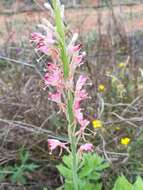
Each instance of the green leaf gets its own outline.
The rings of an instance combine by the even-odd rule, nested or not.
[[[126,176],[121,175],[123,176],[120,176],[118,177],[112,190],[132,190],[132,186],[133,187],[131,183],[129,183],[129,181],[124,177]]]
[[[24,165],[23,171],[24,170],[32,172],[39,167],[39,166],[33,163],[29,164]]]
[[[72,173],[71,169],[69,169],[63,165],[61,164],[57,166],[57,168],[62,176],[66,178],[64,179],[72,179]]]
[[[79,177],[82,178],[83,178],[90,175],[93,169],[87,164],[89,163],[86,164],[85,162],[85,166],[82,168],[80,174],[79,172]]]
[[[94,172],[95,167],[94,162],[94,155],[90,154],[84,154],[83,157],[83,167],[82,167],[80,172],[79,173],[79,177],[82,178],[83,178],[90,175],[93,170]]]
[[[96,154],[84,154],[83,157],[83,166],[80,168],[79,177],[82,178],[86,177],[88,179],[94,179],[95,177],[95,180],[100,178],[102,170],[108,167],[110,165],[107,163],[103,161],[105,160]]]
[[[23,175],[23,171],[20,167],[16,172],[14,172],[12,176],[11,175],[10,179],[13,183],[20,182],[21,184],[25,184],[26,183],[26,179]]]
[[[82,181],[82,179],[79,184],[79,189],[82,190],[101,190],[102,186],[100,183],[94,183],[96,184],[92,183],[91,183],[85,180],[86,181]]]
[[[73,190],[74,188],[72,182],[66,181],[65,182],[65,186],[64,190]]]
[[[28,151],[24,152],[21,152],[20,157],[20,159],[23,165],[27,160],[28,160],[30,156]]]
[[[95,186],[95,188],[93,190],[97,189],[95,190],[101,190],[102,188],[102,184],[101,183],[97,183]]]
[[[94,172],[96,171],[92,172],[93,173],[89,176],[88,177],[89,180],[99,180],[101,177],[101,172]]]
[[[0,170],[0,182],[2,182],[8,175],[12,173],[11,168],[12,167],[1,167]]]
[[[69,156],[63,156],[63,158],[62,159],[64,164],[70,169],[72,168],[72,159],[71,155],[67,155]]]
[[[101,162],[100,164],[96,169],[97,171],[101,171],[109,167],[109,163],[107,162]]]
[[[132,190],[143,190],[143,179],[142,181],[141,177],[138,176],[136,181],[133,186]]]
[[[57,188],[55,189],[57,190],[64,190],[64,186],[62,186]]]

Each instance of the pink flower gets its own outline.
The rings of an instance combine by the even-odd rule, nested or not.
[[[77,81],[76,86],[76,92],[79,92],[82,88],[83,86],[86,82],[88,78],[82,75],[81,75]]]
[[[47,71],[44,77],[45,85],[47,87],[51,86],[56,87],[58,91],[62,91],[61,90],[63,87],[63,76],[61,70],[58,66],[57,64],[52,63],[48,63],[47,66]]]
[[[84,100],[88,98],[88,94],[85,89],[82,89],[88,78],[81,75],[78,80],[76,85],[75,94],[74,105],[74,109],[78,109],[80,105],[80,103],[83,99]]]
[[[46,73],[44,77],[45,89],[48,87],[54,87],[54,91],[55,90],[57,91],[54,93],[49,93],[48,99],[52,101],[57,103],[61,112],[62,110],[65,114],[66,109],[65,111],[66,106],[65,105],[62,101],[62,96],[64,85],[64,81],[62,72],[60,68],[57,64],[53,63],[48,63],[47,66]]]
[[[68,48],[69,54],[72,55],[75,53],[79,53],[79,52],[81,48],[81,44],[76,44],[78,45],[70,45]]]
[[[67,147],[65,145],[68,143],[63,143],[58,140],[54,139],[50,139],[48,140],[48,144],[51,154],[53,151],[54,150],[58,147],[60,147],[60,155],[62,153],[62,149],[64,149],[68,151],[69,151]]]
[[[68,46],[68,50],[69,54],[73,55],[72,54],[77,50],[74,51],[75,44],[78,38],[78,33],[74,33],[72,38]],[[78,48],[78,52],[79,50],[81,48]],[[76,49],[77,49],[77,48],[76,47]]]
[[[83,55],[77,55],[79,56],[75,56],[73,59],[74,64],[78,67],[79,66],[83,64],[82,60],[83,62]]]
[[[69,73],[71,80],[73,80],[74,74],[77,68],[79,67],[84,63],[83,60],[85,56],[85,55],[84,51],[82,54],[79,54],[81,44],[80,46],[80,44],[72,47],[70,48],[73,50],[69,50],[72,52],[68,53],[73,56],[71,56],[70,71]]]
[[[48,99],[56,103],[57,103],[57,104],[59,107],[60,111],[63,111],[65,114],[66,110],[65,107],[66,107],[64,103],[62,101],[62,97],[61,99],[62,95],[60,92],[55,92],[57,93],[49,93]]]
[[[49,32],[47,36],[45,36],[39,33],[34,32],[34,33],[31,34],[31,41],[35,43],[36,47],[36,49],[46,54],[48,54],[48,51],[51,45],[54,44],[53,36],[52,33]]]
[[[49,50],[49,54],[51,54],[51,57],[53,61],[57,61],[59,58],[59,51],[55,48],[50,48]]]
[[[61,93],[59,92],[55,92],[57,93],[49,93],[48,99],[59,104],[61,103]]]
[[[42,42],[38,43],[36,46],[37,50],[38,50],[45,54],[48,54],[49,48]]]
[[[36,32],[32,32],[34,33],[31,33],[31,41],[34,41],[35,43],[39,43],[38,42],[43,40],[44,38],[45,37],[41,34]]]
[[[83,113],[81,112],[81,108],[77,108],[79,109],[74,109],[74,113],[77,120],[81,127],[82,131],[84,131],[82,130],[86,128],[86,127],[90,122],[87,120],[83,118]]]
[[[74,33],[74,34],[69,44],[67,50],[68,48],[68,53],[71,60],[69,72],[69,78],[70,82],[68,83],[72,84],[74,75],[76,68],[81,66],[83,63],[83,58],[85,57],[85,53],[83,52],[84,53],[80,53],[81,48],[81,44],[76,44],[76,42],[78,38],[78,33]]]
[[[88,126],[90,122],[86,119],[84,119],[80,121],[81,129],[82,134],[83,133],[85,128]]]
[[[93,152],[94,151],[93,148],[94,148],[93,145],[94,144],[88,143],[81,145],[79,149],[79,152],[82,153],[85,151],[86,152]]]
[[[84,100],[88,98],[88,92],[87,94],[86,90],[82,89],[84,90],[78,91],[80,92],[76,91],[75,94],[75,96],[74,109],[78,109],[80,107],[80,103],[83,99]]]
[[[84,120],[83,113],[81,111],[80,105],[81,101],[88,98],[88,94],[87,94],[86,90],[82,89],[83,87],[83,86],[87,80],[87,77],[85,77],[81,75],[78,80],[76,86],[74,97],[73,111],[76,119],[77,121],[80,125],[82,129],[82,133],[86,127],[89,123],[89,121],[85,119]]]

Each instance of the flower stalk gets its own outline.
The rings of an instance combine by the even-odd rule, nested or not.
[[[66,39],[66,34],[65,32],[66,28],[64,24],[64,7],[59,0],[52,0],[52,6],[46,3],[45,6],[47,8],[51,11],[54,20],[55,26],[54,26],[47,20],[43,18],[43,23],[38,26],[42,27],[45,31],[46,35],[35,33],[32,34],[32,41],[36,46],[36,51],[39,51],[46,55],[51,56],[52,62],[48,62],[46,68],[46,72],[44,76],[44,89],[52,89],[52,92],[49,92],[48,99],[56,103],[61,111],[65,114],[68,124],[67,128],[70,146],[70,150],[67,146],[67,144],[54,139],[49,139],[48,142],[49,148],[52,152],[55,148],[60,147],[60,154],[62,153],[62,149],[64,149],[71,154],[72,162],[72,172],[73,190],[79,190],[78,169],[79,153],[81,156],[83,151],[91,152],[93,151],[92,144],[88,143],[81,146],[78,151],[78,145],[80,138],[84,136],[84,131],[89,123],[89,121],[84,118],[80,105],[81,101],[88,98],[88,95],[86,91],[83,87],[88,79],[86,76],[80,75],[74,88],[74,77],[76,69],[82,65],[85,54],[83,51],[81,54],[81,45],[77,43],[78,34],[74,34],[69,44],[67,46]]]
[[[68,134],[70,142],[72,158],[72,166],[73,182],[74,190],[78,190],[78,183],[77,166],[78,166],[77,159],[77,148],[75,134],[75,126],[72,125],[74,125],[73,106],[73,94],[70,88],[66,93],[67,95],[67,111],[68,129]],[[61,17],[61,11],[58,5],[57,0],[53,0],[53,4],[55,16],[55,21],[57,32],[59,35],[59,43],[61,59],[63,64],[63,67],[64,79],[67,80],[69,76],[69,59],[67,53],[65,39],[65,27],[63,21],[63,20]]]
[[[70,142],[71,149],[72,159],[72,170],[73,182],[74,190],[78,190],[78,177],[77,172],[78,168],[77,153],[77,142],[76,142],[77,140],[75,136],[75,132],[76,126],[74,124],[73,109],[72,111],[73,103],[73,99],[72,95],[73,96],[71,91],[68,91],[68,111],[67,115],[68,121],[68,134]]]
[[[63,69],[65,81],[68,77],[69,71],[69,62],[67,53],[66,49],[65,36],[65,28],[62,16],[60,7],[58,4],[59,4],[57,0],[53,0],[53,4],[55,20],[56,29],[59,36],[59,42],[60,54],[63,65]],[[63,10],[62,11],[64,11],[64,7],[62,7]]]

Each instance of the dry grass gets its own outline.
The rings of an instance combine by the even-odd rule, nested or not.
[[[141,147],[143,123],[143,90],[142,79],[139,71],[143,60],[141,56],[131,51],[134,46],[133,42],[135,35],[131,35],[130,32],[135,32],[134,28],[139,25],[142,26],[142,19],[135,24],[133,19],[126,24],[117,14],[111,14],[111,10],[98,12],[94,10],[89,11],[89,10],[68,10],[66,13],[68,18],[68,22],[72,23],[70,28],[75,28],[71,31],[79,31],[81,40],[85,49],[88,53],[86,63],[82,70],[88,73],[93,84],[88,90],[92,97],[92,99],[84,105],[86,109],[85,115],[92,121],[95,113],[104,123],[104,128],[93,133],[91,140],[96,146],[96,151],[107,159],[112,165],[111,170],[104,174],[104,181],[109,190],[112,183],[113,177],[123,172],[132,179],[134,175],[134,169],[139,174],[143,175],[140,170],[142,159]],[[2,25],[2,39],[0,40],[2,51],[0,58],[0,118],[0,166],[8,165],[12,165],[19,160],[18,156],[22,146],[31,153],[31,160],[40,164],[41,168],[29,177],[29,186],[14,186],[6,181],[0,184],[0,189],[14,190],[35,189],[39,190],[40,187],[58,185],[60,180],[53,166],[59,159],[58,155],[54,157],[48,154],[47,137],[55,137],[67,141],[65,128],[66,124],[65,119],[59,114],[56,106],[47,100],[47,92],[41,88],[41,66],[36,61],[40,55],[35,55],[29,40],[30,33],[39,21],[41,17],[45,16],[45,13],[27,12],[29,13],[17,14],[10,16],[0,16],[0,20]],[[117,92],[118,85],[114,90],[111,75],[118,77],[124,85],[127,92],[125,96],[121,98]],[[120,139],[125,136],[131,137],[131,145],[129,149],[121,146]],[[126,69],[125,76],[120,76],[118,65],[121,61],[128,62]],[[107,87],[105,93],[99,93],[97,89],[101,82]],[[138,6],[132,12],[142,11],[143,6]],[[143,45],[139,46],[137,41],[137,50],[142,51]],[[121,10],[125,13],[130,11],[128,8]],[[107,184],[106,181],[110,177],[111,183]],[[91,39],[85,37],[91,33]],[[91,123],[89,129],[93,131]],[[140,35],[139,41],[143,38]],[[101,21],[102,25],[98,25]],[[90,113],[86,114],[87,110]]]

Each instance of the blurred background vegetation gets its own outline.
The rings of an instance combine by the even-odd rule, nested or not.
[[[131,0],[114,1],[108,0],[90,0],[78,1],[65,1],[67,6],[66,13],[68,28],[68,38],[74,32],[80,33],[80,41],[87,54],[86,62],[82,69],[83,72],[87,73],[91,80],[93,85],[88,89],[92,99],[82,104],[86,109],[85,115],[91,122],[89,127],[93,130],[92,121],[97,118],[103,121],[104,125],[101,129],[97,129],[96,135],[90,137],[91,142],[96,146],[96,152],[104,157],[111,163],[111,167],[103,174],[104,190],[110,190],[117,175],[123,174],[133,182],[137,175],[143,176],[143,80],[143,2],[140,0],[135,1]],[[54,166],[60,159],[57,152],[53,155],[49,155],[48,151],[47,142],[47,137],[54,137],[66,141],[67,137],[65,128],[66,123],[62,115],[57,114],[57,107],[47,100],[47,92],[42,90],[41,64],[40,55],[36,54],[30,42],[30,33],[38,30],[37,25],[43,17],[49,18],[49,13],[45,11],[43,4],[44,0],[0,0],[0,21],[1,25],[0,32],[0,130],[0,172],[0,189],[15,190],[40,190],[45,187],[52,188],[58,187],[62,181],[57,171]],[[120,141],[122,137],[128,137],[132,140],[127,147],[121,145]],[[100,84],[104,86],[104,90],[99,89]],[[24,164],[25,168],[20,166]]]

